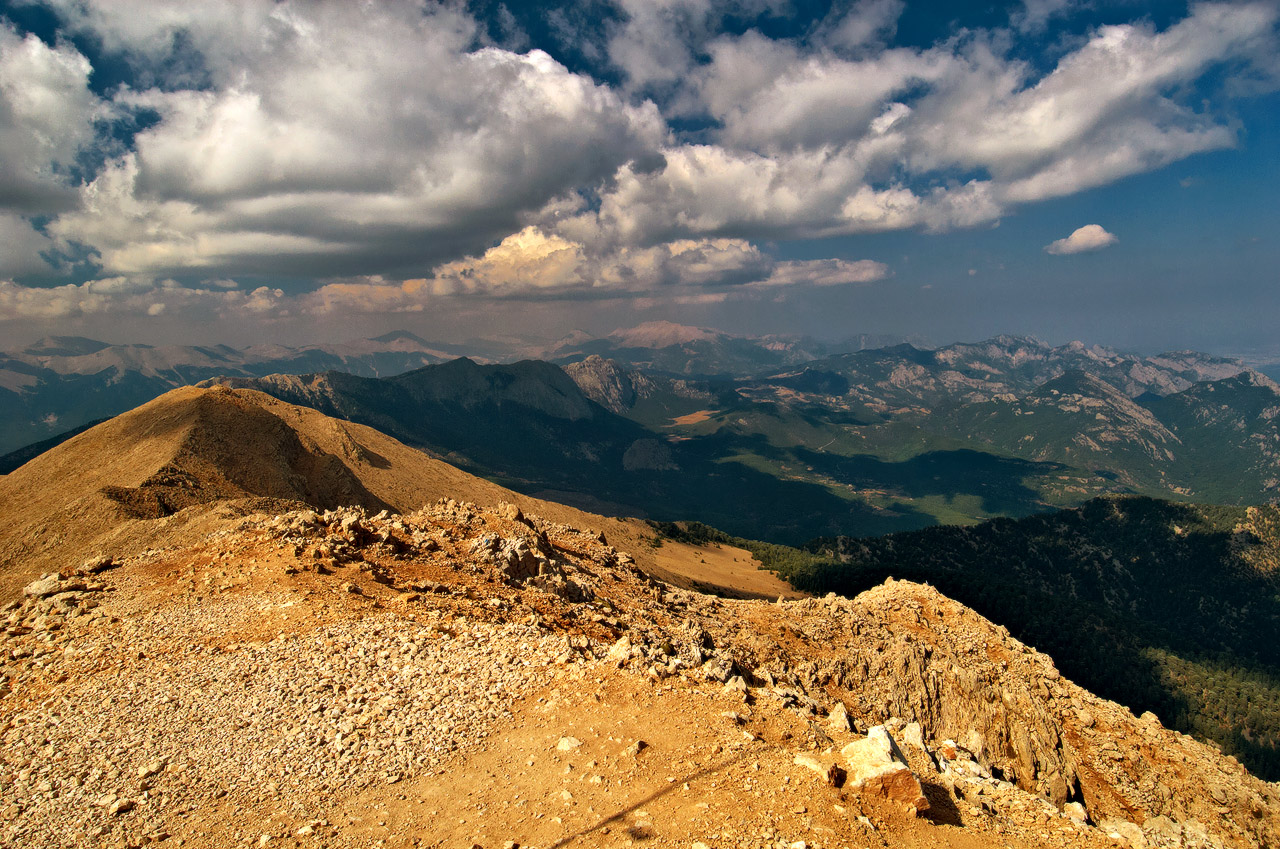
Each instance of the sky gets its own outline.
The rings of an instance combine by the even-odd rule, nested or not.
[[[0,0],[0,350],[52,334],[146,343],[322,343],[404,329],[443,342],[476,337],[546,339],[664,319],[745,334],[805,334],[833,341],[863,332],[922,337],[942,343],[1009,332],[1147,351],[1189,349],[1280,360],[1280,0],[1194,4],[1033,0],[1005,3],[771,0],[587,0],[579,3],[292,0]]]

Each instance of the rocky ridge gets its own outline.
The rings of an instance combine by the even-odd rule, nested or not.
[[[227,507],[216,530],[200,541],[114,559],[111,553],[36,580],[5,611],[0,692],[0,839],[16,845],[359,845],[563,846],[571,843],[734,846],[1268,846],[1280,843],[1280,794],[1214,750],[1090,694],[1058,675],[1052,661],[928,586],[891,581],[852,600],[833,596],[776,603],[715,598],[654,581],[596,531],[530,515],[510,503],[490,509],[444,499],[408,514],[351,508],[240,513]],[[879,784],[860,775],[854,755],[870,739],[889,757]]]

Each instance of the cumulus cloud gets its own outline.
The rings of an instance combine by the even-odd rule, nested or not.
[[[607,87],[569,71],[540,50],[521,55],[493,48],[468,51],[471,28],[456,12],[409,2],[295,4],[248,0],[230,12],[205,9],[178,21],[170,4],[149,23],[141,11],[105,4],[71,4],[81,22],[141,63],[180,30],[195,48],[210,87],[121,91],[120,104],[158,114],[160,120],[137,135],[130,152],[114,160],[82,191],[82,209],[61,217],[49,230],[67,243],[92,247],[106,272],[175,274],[190,267],[226,273],[340,274],[433,265],[518,230],[520,215],[575,187],[592,185],[612,175],[619,165],[652,149],[664,134],[663,122],[652,104],[628,104]]]
[[[103,109],[88,87],[91,65],[72,45],[49,46],[34,36],[20,37],[7,23],[0,21],[0,155],[5,165],[0,171],[0,208],[28,214],[50,213],[73,205],[76,196],[67,173],[74,169],[77,153],[94,139],[93,121]]]
[[[111,315],[142,315],[157,316],[169,312],[177,312],[194,319],[269,313],[283,316],[288,314],[284,290],[268,287],[259,287],[251,291],[200,288],[182,285],[170,279],[160,280],[126,277],[112,277],[53,287],[26,286],[10,281],[0,280],[0,320],[58,320]]]
[[[1161,32],[1146,23],[1099,28],[1043,75],[1012,55],[1008,33],[969,32],[927,49],[883,48],[852,56],[833,50],[816,52],[801,42],[770,39],[756,32],[718,38],[707,45],[709,60],[687,76],[688,93],[717,125],[708,142],[666,148],[664,168],[639,174],[623,169],[595,216],[595,225],[621,239],[665,239],[679,233],[801,238],[917,227],[935,231],[994,223],[1012,207],[1076,192],[1236,143],[1236,131],[1226,117],[1183,101],[1190,86],[1216,67],[1268,67],[1276,45],[1277,9],[1269,3],[1196,5],[1188,17]],[[1055,15],[1067,6],[1041,5],[1038,11]]]
[[[1089,224],[1077,229],[1065,238],[1057,240],[1048,245],[1043,249],[1048,253],[1056,255],[1062,255],[1079,253],[1098,250],[1114,244],[1119,239],[1098,224]]]
[[[659,292],[676,301],[706,303],[724,299],[716,293],[744,286],[824,286],[864,282],[888,275],[887,267],[878,262],[834,260],[778,262],[747,241],[739,239],[684,239],[647,247],[624,246],[603,254],[592,253],[587,246],[530,226],[479,256],[440,265],[430,277],[402,281],[368,278],[330,283],[299,299],[304,313],[319,314],[348,311],[367,312],[421,312],[435,297],[612,298]]]
[[[713,298],[735,286],[857,283],[887,275],[887,269],[855,262],[779,263],[756,246],[770,239],[805,239],[909,229],[933,232],[995,224],[1013,208],[1097,186],[1238,142],[1227,108],[1234,80],[1276,86],[1277,8],[1272,2],[1200,3],[1163,31],[1149,22],[1101,27],[1066,46],[1049,68],[1025,60],[1024,36],[1080,6],[1075,0],[1027,0],[1004,29],[959,31],[932,46],[892,46],[903,0],[855,0],[793,38],[773,38],[755,24],[790,8],[784,0],[606,0],[596,79],[534,48],[522,54],[493,46],[463,5],[400,0],[359,4],[336,0],[177,4],[165,1],[47,0],[67,25],[127,72],[130,82],[99,98],[90,89],[91,63],[68,42],[44,43],[0,23],[0,189],[0,275],[49,274],[46,257],[87,257],[103,280],[224,279],[256,275],[315,280],[316,292],[288,297],[198,285],[187,302],[171,285],[151,293],[107,293],[101,280],[54,295],[9,291],[7,303],[93,310],[124,304],[170,316],[187,309],[331,311],[367,296],[369,310],[419,310],[432,298],[633,297]],[[127,140],[102,132],[102,119],[132,113],[149,117]]]

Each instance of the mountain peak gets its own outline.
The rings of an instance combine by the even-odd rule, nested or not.
[[[411,342],[423,346],[429,345],[430,343],[418,336],[410,332],[402,330],[397,330],[376,337],[372,337],[369,341],[389,344],[400,342]]]
[[[112,347],[109,343],[78,336],[63,336],[51,335],[41,339],[24,349],[23,353],[33,356],[60,356],[67,357],[88,355]]]
[[[683,325],[664,320],[643,323],[629,329],[619,328],[612,332],[608,337],[627,347],[660,348],[700,341],[711,341],[728,335],[716,330]]]

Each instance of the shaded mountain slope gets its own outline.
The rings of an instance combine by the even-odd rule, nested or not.
[[[1168,426],[1185,447],[1180,453],[1181,471],[1185,480],[1194,482],[1197,493],[1206,499],[1237,502],[1241,490],[1254,490],[1268,498],[1280,493],[1280,396],[1274,383],[1260,375],[1246,373],[1228,379],[1198,384],[1183,392],[1163,397],[1145,397],[1142,402]]]
[[[1173,727],[1217,740],[1263,774],[1280,777],[1280,575],[1274,570],[1276,508],[1223,509],[1132,498],[1094,500],[1079,508],[1018,520],[998,519],[968,528],[932,528],[880,538],[817,540],[809,547],[823,558],[784,565],[780,573],[799,588],[852,595],[890,576],[924,581],[1009,627],[1015,635],[1052,654],[1065,672],[1097,692],[1131,706],[1137,712],[1152,710]]]
[[[744,536],[771,538],[795,543],[853,526],[879,532],[928,524],[930,520],[907,507],[898,512],[881,511],[824,484],[780,476],[737,462],[726,462],[729,447],[717,440],[685,442],[670,439],[593,403],[559,367],[538,361],[484,366],[460,359],[380,381],[336,373],[217,381],[226,385],[254,389],[386,432],[398,439],[513,489],[600,512],[673,520],[693,516]]]

